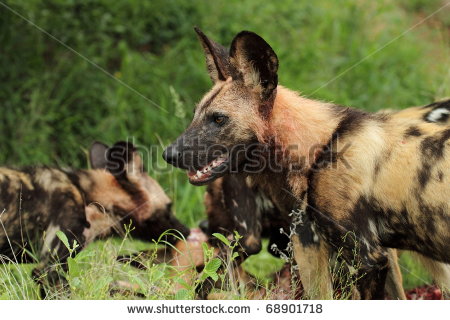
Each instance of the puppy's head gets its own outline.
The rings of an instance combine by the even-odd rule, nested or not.
[[[103,192],[106,197],[99,197],[105,199],[101,205],[108,209],[125,223],[131,220],[133,224],[132,236],[145,240],[158,239],[163,232],[169,229],[176,229],[186,238],[189,234],[189,229],[180,222],[174,215],[171,208],[173,203],[158,183],[148,175],[144,168],[142,159],[132,143],[120,141],[110,147],[100,142],[95,142],[91,147],[89,152],[91,168],[109,173],[109,180],[105,188],[96,189],[97,194]]]

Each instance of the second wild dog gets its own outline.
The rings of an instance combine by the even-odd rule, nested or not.
[[[141,158],[132,143],[118,142],[110,147],[96,141],[90,149],[91,170],[79,170],[42,167],[31,167],[20,169],[0,168],[1,211],[0,245],[1,263],[11,261],[20,263],[34,261],[26,253],[31,252],[37,253],[40,263],[35,276],[48,272],[50,282],[57,282],[57,273],[50,267],[53,262],[60,262],[65,269],[68,253],[67,249],[55,234],[61,230],[67,237],[71,246],[74,240],[79,244],[78,251],[96,238],[107,236],[114,232],[123,233],[123,225],[131,225],[130,236],[149,241],[157,239],[168,229],[177,229],[185,238],[189,233],[189,229],[179,222],[171,211],[171,201],[159,184],[144,171]],[[174,242],[176,238],[168,237],[169,241]]]

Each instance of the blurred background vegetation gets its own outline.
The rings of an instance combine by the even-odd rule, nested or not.
[[[423,22],[419,23],[449,1],[438,0],[354,0],[332,1],[285,0],[281,1],[187,0],[115,0],[7,0],[0,1],[0,161],[2,165],[54,164],[75,167],[87,167],[86,150],[94,139],[110,143],[128,138],[145,147],[156,146],[148,160],[164,170],[150,170],[150,174],[156,177],[174,200],[177,215],[186,223],[194,227],[203,216],[203,189],[189,185],[183,172],[165,166],[161,158],[161,150],[184,130],[190,121],[195,103],[211,85],[205,68],[203,54],[193,29],[196,25],[219,43],[228,45],[236,33],[244,29],[255,31],[266,39],[278,54],[280,60],[279,79],[282,84],[311,97],[374,111],[383,108],[397,109],[422,104],[450,95],[450,5]]]

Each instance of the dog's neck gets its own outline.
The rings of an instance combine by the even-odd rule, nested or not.
[[[336,107],[332,104],[306,98],[301,96],[295,92],[281,86],[277,86],[277,93],[269,121],[268,131],[278,149],[282,151],[287,165],[304,161],[307,167],[314,162],[315,156],[330,139],[339,122],[339,118],[336,113]]]
[[[259,185],[283,213],[288,213],[299,206],[304,200],[307,188],[307,173],[325,144],[331,139],[333,133],[336,129],[341,118],[335,105],[305,98],[295,92],[278,85],[277,93],[266,131],[263,138],[264,144],[269,145],[272,152],[271,157],[276,159],[282,169],[275,172],[269,167],[260,174],[254,175],[250,178],[255,184]]]

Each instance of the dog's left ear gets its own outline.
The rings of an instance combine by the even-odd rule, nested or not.
[[[95,141],[91,146],[89,150],[89,157],[90,167],[93,169],[106,169],[107,167],[107,151],[109,147],[105,144],[97,141]]]
[[[230,50],[230,59],[232,64],[237,68],[244,78],[245,85],[259,92],[260,96],[263,101],[270,99],[278,83],[278,59],[274,51],[266,41],[258,35],[252,32],[247,31],[243,31],[236,35],[232,42]]]

